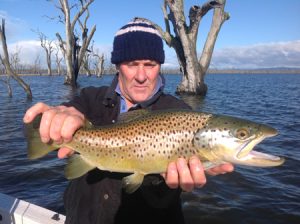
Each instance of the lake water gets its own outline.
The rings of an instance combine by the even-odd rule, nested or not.
[[[194,109],[207,112],[232,115],[271,125],[279,131],[280,135],[265,140],[256,147],[258,151],[284,156],[287,160],[283,166],[272,168],[257,168],[236,166],[233,173],[208,178],[208,182],[205,187],[183,195],[183,206],[187,223],[300,223],[300,75],[242,75],[236,74],[216,75],[210,74],[205,78],[209,88],[207,97],[184,97],[185,101],[192,105]],[[28,161],[26,153],[26,143],[23,133],[22,117],[26,109],[34,103],[41,101],[54,105],[59,104],[72,98],[75,93],[70,87],[63,85],[63,77],[23,77],[31,86],[33,94],[33,102],[28,102],[22,89],[13,82],[13,98],[7,97],[6,87],[0,83],[0,95],[0,192],[5,193],[50,209],[63,213],[62,195],[67,183],[63,175],[63,169],[66,161],[57,159],[55,152],[45,158],[33,161]],[[81,87],[92,85],[106,85],[110,83],[112,76],[106,76],[101,79],[93,77],[89,78],[83,76],[78,79]],[[173,94],[175,88],[180,81],[180,76],[174,75],[166,75],[167,83],[166,92]]]

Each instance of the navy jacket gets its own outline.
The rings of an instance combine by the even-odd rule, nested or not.
[[[127,194],[122,190],[121,183],[122,178],[129,174],[113,173],[96,169],[81,177],[70,181],[64,195],[64,202],[66,213],[66,223],[77,224],[101,224],[124,223],[170,223],[174,224],[179,223],[184,223],[180,197],[181,189],[169,189],[160,175],[147,175],[141,187],[135,192],[131,194]],[[96,125],[106,125],[116,122],[120,111],[120,96],[114,92],[117,84],[117,75],[109,87],[89,87],[82,90],[79,96],[75,97],[71,102],[63,104],[69,106],[73,106],[83,113],[89,121]],[[189,109],[188,105],[173,96],[165,94],[160,90],[149,100],[138,105],[134,109],[147,108],[153,110],[180,108]]]

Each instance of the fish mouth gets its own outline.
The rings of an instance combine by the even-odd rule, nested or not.
[[[273,131],[266,133],[255,139],[250,139],[239,148],[236,155],[236,160],[237,160],[242,164],[254,166],[264,167],[273,166],[277,166],[283,164],[285,160],[283,158],[269,154],[260,152],[253,150],[254,147],[266,138],[272,137],[277,135],[279,133],[274,129],[271,130]]]

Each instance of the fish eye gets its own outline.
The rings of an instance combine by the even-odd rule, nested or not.
[[[248,138],[250,134],[248,130],[243,128],[237,130],[235,136],[236,134],[236,137],[242,140],[246,139]]]

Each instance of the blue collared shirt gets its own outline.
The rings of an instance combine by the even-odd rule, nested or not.
[[[120,105],[120,113],[123,113],[128,111],[128,110],[125,98],[123,94],[121,92],[120,88],[119,83],[118,83],[115,90],[117,94],[118,93],[119,94],[121,98]],[[162,79],[162,78],[159,74],[158,78],[155,88],[152,94],[149,98],[149,99],[159,91],[164,85]],[[134,106],[138,105],[136,104],[134,105],[132,106]]]

